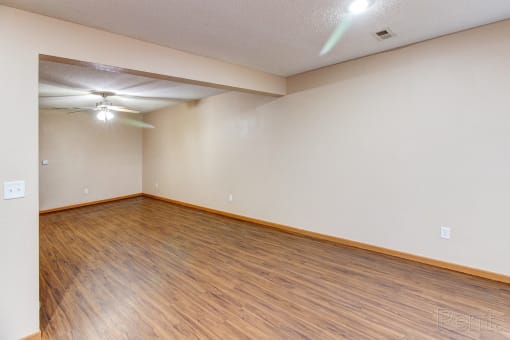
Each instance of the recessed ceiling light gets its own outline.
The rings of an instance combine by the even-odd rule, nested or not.
[[[358,14],[363,12],[369,8],[371,4],[371,1],[367,0],[354,0],[349,7],[349,9],[350,13],[354,14]]]

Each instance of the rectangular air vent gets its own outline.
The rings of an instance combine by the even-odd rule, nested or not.
[[[386,40],[391,38],[395,36],[395,34],[388,28],[386,28],[374,33],[374,36],[379,40]]]

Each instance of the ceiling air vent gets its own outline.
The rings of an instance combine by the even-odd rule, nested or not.
[[[379,40],[386,40],[391,38],[395,36],[395,35],[389,28],[385,28],[387,29],[384,29],[374,33],[374,36]]]

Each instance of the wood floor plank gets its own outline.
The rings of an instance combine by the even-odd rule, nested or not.
[[[40,266],[42,339],[353,339],[510,339],[510,285],[487,280],[367,251],[320,241],[144,197],[140,197],[48,214],[40,216]]]

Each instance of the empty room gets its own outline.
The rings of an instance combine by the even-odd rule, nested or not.
[[[0,339],[510,339],[510,102],[510,2],[506,0],[281,0],[155,1],[0,0],[0,88],[2,95],[0,234]]]

